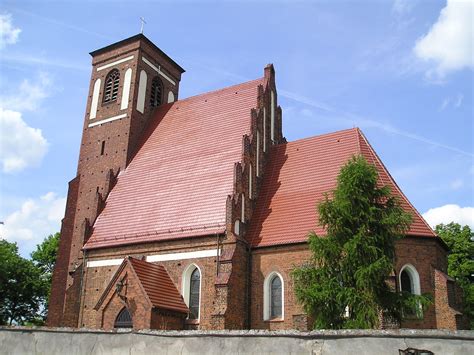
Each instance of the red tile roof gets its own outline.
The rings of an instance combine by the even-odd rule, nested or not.
[[[103,247],[221,233],[225,231],[226,201],[227,195],[233,194],[233,176],[234,164],[242,159],[242,135],[250,133],[251,109],[257,106],[258,86],[263,83],[263,78],[161,106],[151,119],[153,120],[147,132],[145,132],[143,144],[126,169],[119,175],[117,183],[107,198],[106,206],[95,222],[92,234],[84,248],[90,249]]]
[[[165,269],[162,265],[155,264],[129,257],[128,259],[138,278],[145,292],[153,306],[159,308],[172,310],[184,313],[190,312],[181,295]]]
[[[399,197],[402,205],[407,212],[411,213],[413,220],[408,235],[419,236],[437,237],[432,230],[403,194],[359,129],[351,129],[300,140],[272,147],[255,210],[249,228],[247,236],[250,242],[255,247],[259,247],[307,241],[308,232],[313,230],[319,235],[324,235],[325,231],[318,224],[317,204],[323,200],[325,193],[335,189],[339,172],[341,168],[353,155],[362,154],[368,161],[376,166],[381,183],[390,186],[392,194]]]

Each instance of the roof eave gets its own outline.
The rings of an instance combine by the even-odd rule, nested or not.
[[[141,33],[130,37],[114,43],[98,49],[88,53],[93,57],[106,52],[135,41],[142,40],[151,46],[173,64],[182,74],[186,71],[171,58],[144,35]]]

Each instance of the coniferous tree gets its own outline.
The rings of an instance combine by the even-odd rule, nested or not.
[[[375,167],[367,163],[362,156],[352,158],[341,170],[337,182],[337,187],[318,207],[320,224],[327,230],[327,236],[319,237],[313,232],[309,234],[309,246],[313,256],[309,263],[293,270],[296,297],[314,321],[314,328],[325,329],[358,328],[378,328],[381,314],[393,320],[400,320],[403,312],[420,313],[422,307],[429,303],[427,297],[398,293],[386,282],[393,270],[395,258],[395,243],[407,233],[412,217],[403,210],[396,198],[391,195],[388,186],[380,187],[377,182],[378,177]]]

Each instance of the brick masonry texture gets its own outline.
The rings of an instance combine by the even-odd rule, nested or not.
[[[259,200],[271,200],[263,186],[267,175],[274,173],[272,169],[267,169],[272,145],[280,145],[274,151],[286,143],[282,130],[282,111],[278,104],[274,69],[272,65],[265,66],[263,78],[254,81],[255,104],[241,120],[249,125],[239,133],[246,132],[237,143],[237,160],[229,168],[232,194],[222,194],[222,203],[225,207],[225,232],[212,232],[198,237],[185,235],[178,239],[159,240],[121,245],[112,241],[94,248],[82,249],[92,235],[96,218],[104,211],[109,193],[113,193],[119,176],[134,158],[141,147],[155,110],[149,107],[146,95],[144,114],[136,111],[140,70],[145,70],[148,76],[146,93],[150,92],[152,79],[157,73],[140,59],[145,56],[176,82],[176,87],[163,79],[163,101],[171,90],[177,99],[182,69],[141,34],[93,53],[90,88],[86,109],[77,174],[70,182],[65,216],[62,224],[58,258],[54,273],[48,320],[48,326],[61,326],[112,329],[118,313],[126,306],[133,317],[133,329],[192,330],[258,329],[265,330],[308,330],[312,324],[295,298],[291,271],[310,257],[304,235],[280,245],[259,245],[248,238],[247,232],[252,231],[253,237],[259,239],[254,225]],[[397,278],[404,265],[411,264],[419,272],[421,292],[433,295],[433,304],[423,315],[423,319],[404,319],[400,327],[457,329],[465,326],[461,312],[461,294],[453,281],[447,276],[446,250],[436,236],[410,236],[398,242],[396,251],[397,259],[394,269]],[[148,300],[141,282],[125,264],[118,266],[84,267],[90,262],[131,257],[142,260],[147,256],[201,251],[219,250],[218,256],[157,262],[164,267],[178,291],[182,293],[185,271],[193,264],[201,270],[200,307],[199,320],[190,320],[182,313],[154,307]],[[277,272],[283,277],[284,291],[284,315],[282,319],[264,320],[264,280],[271,272]],[[117,100],[104,105],[102,97],[105,78],[111,69],[118,69],[121,77]],[[128,68],[132,69],[131,87],[128,108],[121,111],[123,77]],[[93,120],[89,120],[94,84],[99,77],[102,82],[97,114]],[[275,96],[275,136],[271,141],[271,92]],[[126,283],[126,299],[116,291],[114,275]],[[92,127],[88,125],[121,114],[126,114],[125,118]],[[98,72],[96,68],[130,56],[134,58]],[[202,149],[212,144],[212,131],[207,140],[198,143]],[[217,91],[208,95],[214,99],[222,99]],[[202,109],[195,115],[213,114]],[[239,96],[231,92],[232,100],[240,101]],[[182,201],[176,201],[177,206],[182,207]],[[396,280],[393,287],[399,287]]]

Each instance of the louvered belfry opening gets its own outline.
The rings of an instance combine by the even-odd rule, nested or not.
[[[162,104],[162,97],[163,87],[162,82],[159,77],[155,77],[152,81],[151,89],[150,102],[150,106],[152,107],[156,107]]]
[[[119,313],[116,319],[114,324],[114,328],[133,328],[133,324],[131,315],[126,307],[124,307]]]
[[[107,75],[105,83],[104,98],[104,103],[114,101],[117,99],[118,91],[119,87],[120,75],[119,71],[116,69],[114,69]]]

